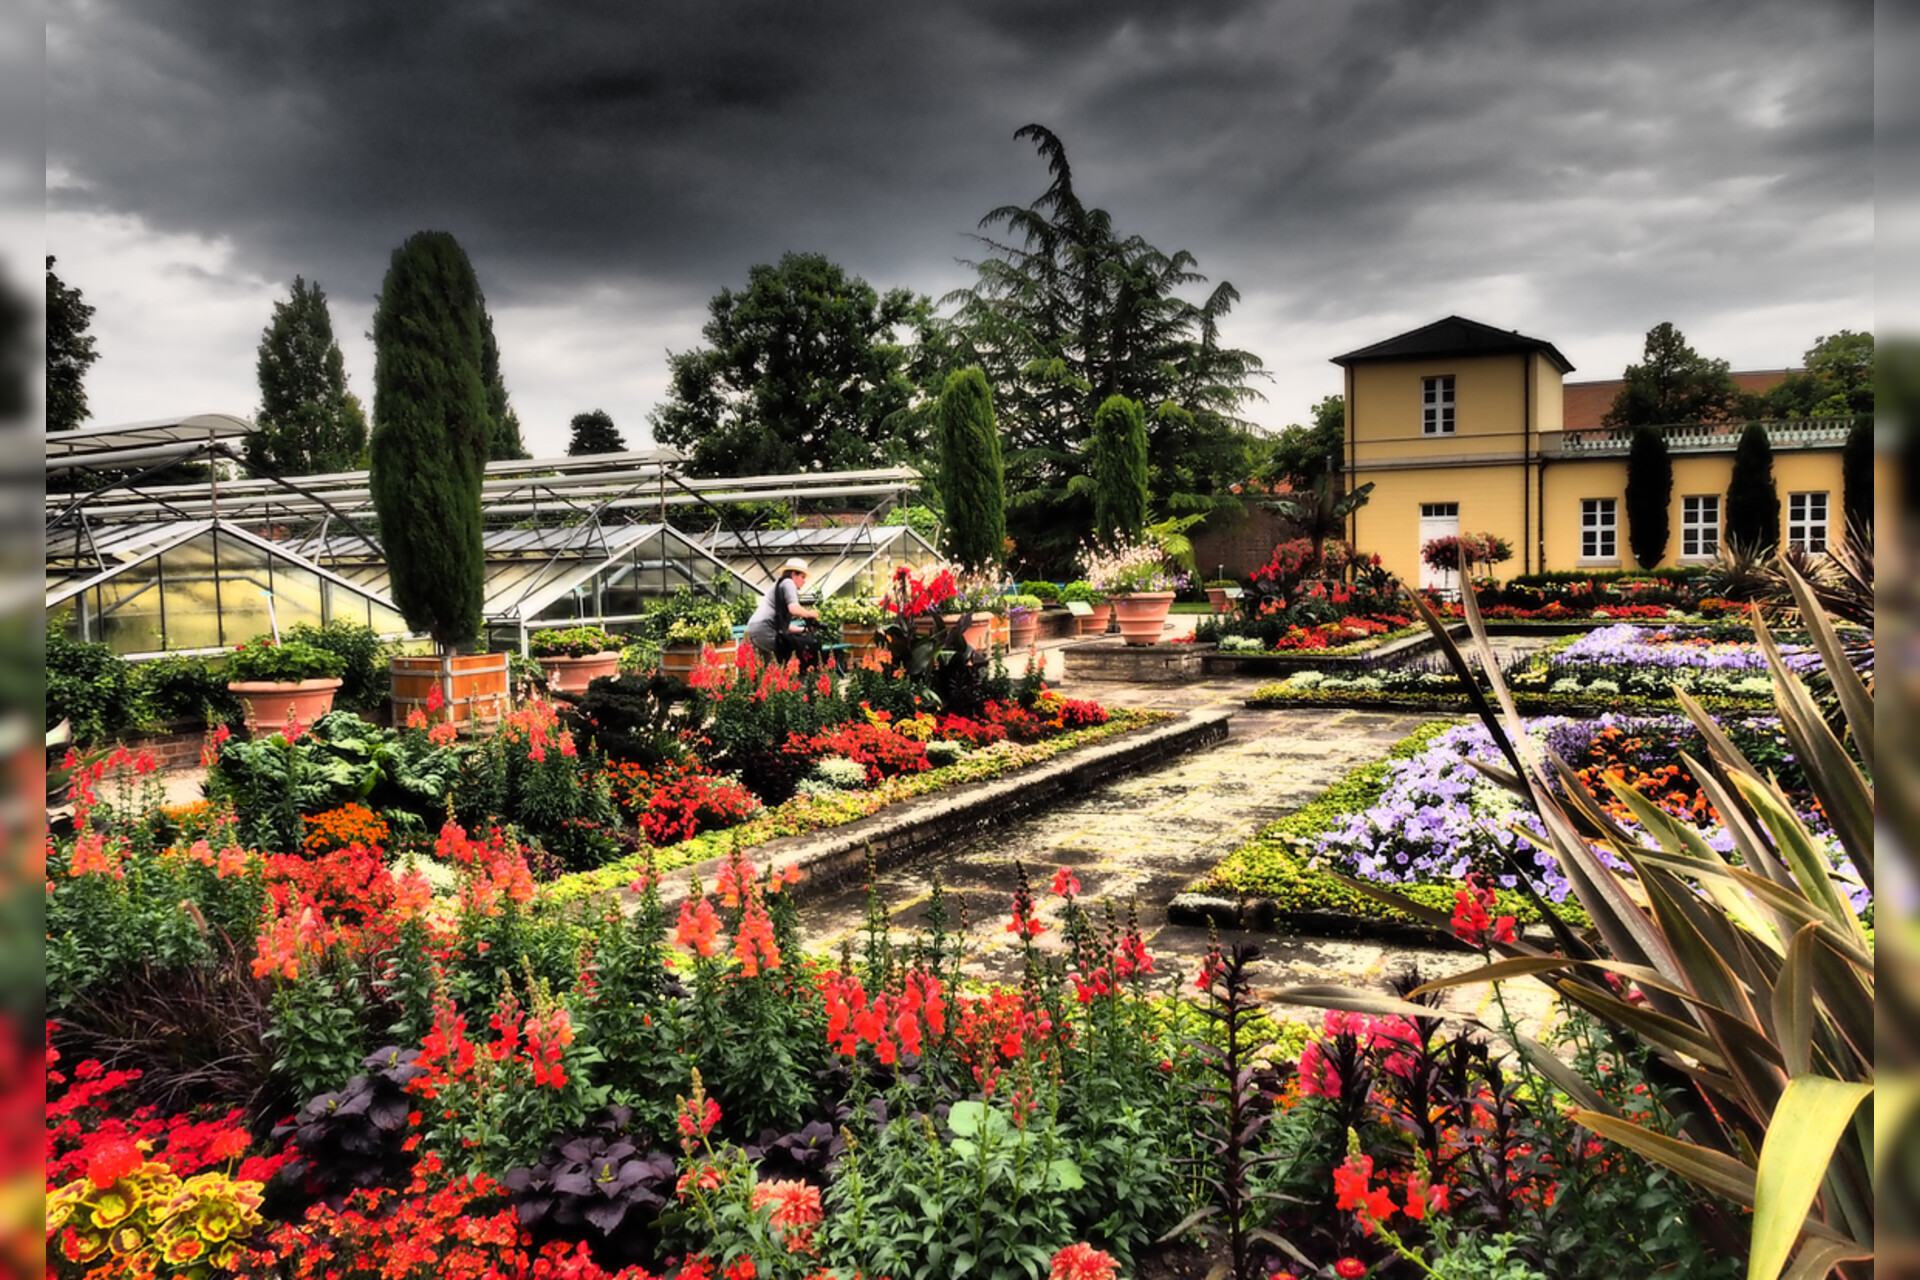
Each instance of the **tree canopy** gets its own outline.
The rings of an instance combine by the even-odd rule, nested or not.
[[[1329,395],[1312,408],[1312,426],[1290,424],[1271,444],[1265,474],[1268,479],[1284,479],[1295,490],[1309,490],[1324,475],[1341,472],[1345,461],[1345,404],[1343,395]]]
[[[496,427],[483,374],[483,303],[472,265],[454,237],[442,232],[419,232],[395,250],[374,312],[375,375],[374,428],[371,441],[371,491],[389,570],[393,600],[411,627],[428,632],[444,650],[470,642],[480,631],[484,602],[481,485]]]
[[[49,431],[75,430],[90,415],[84,385],[85,375],[98,358],[94,337],[89,332],[95,308],[85,302],[80,290],[64,283],[54,272],[55,256],[46,255],[46,426]]]
[[[490,426],[488,449],[488,461],[525,459],[530,456],[523,443],[519,420],[511,405],[501,370],[499,351],[490,315],[482,295],[479,300],[482,335],[481,373],[486,393]]]
[[[1093,520],[1091,486],[1072,483],[1089,472],[1087,452],[1095,412],[1113,395],[1140,403],[1147,415],[1150,495],[1155,506],[1174,513],[1238,505],[1229,488],[1248,474],[1253,444],[1240,411],[1259,394],[1251,384],[1266,373],[1257,356],[1222,344],[1219,325],[1239,296],[1231,284],[1222,281],[1196,303],[1181,292],[1206,280],[1187,251],[1163,252],[1137,235],[1121,235],[1107,211],[1085,205],[1076,191],[1064,145],[1051,131],[1035,123],[1018,130],[1015,138],[1031,141],[1050,168],[1051,184],[1032,204],[996,207],[981,219],[975,284],[946,298],[955,310],[943,323],[940,341],[953,366],[981,366],[994,389],[1005,446],[1012,529],[1024,552],[1041,563],[1064,560]]]
[[[367,444],[367,423],[359,402],[348,391],[343,355],[333,333],[329,307],[322,287],[296,276],[289,299],[275,303],[271,320],[263,332],[255,364],[262,402],[255,419],[260,430],[246,440],[248,459],[257,468],[281,476],[347,471],[360,464]]]
[[[1836,334],[1820,336],[1802,357],[1803,367],[1765,394],[1764,415],[1776,418],[1841,417],[1874,413],[1875,343],[1874,334],[1842,330]]]
[[[857,469],[900,463],[921,456],[924,418],[908,413],[916,391],[906,372],[910,352],[897,331],[925,323],[929,303],[903,288],[881,293],[818,253],[787,253],[778,264],[753,266],[744,293],[724,288],[709,304],[710,318],[702,330],[707,346],[670,356],[670,398],[649,417],[656,442],[692,451],[692,471],[706,475],[743,475]]]
[[[1726,361],[1705,358],[1688,345],[1683,334],[1671,322],[1662,322],[1647,332],[1642,363],[1627,366],[1622,388],[1602,422],[1611,427],[1655,426],[1724,420],[1732,413],[1738,395]]]
[[[600,408],[574,415],[570,422],[570,436],[567,452],[569,456],[578,456],[624,452],[628,447],[610,415]]]

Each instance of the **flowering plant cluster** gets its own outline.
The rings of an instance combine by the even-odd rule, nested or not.
[[[314,679],[340,677],[345,670],[345,659],[332,651],[296,641],[280,642],[268,636],[261,636],[237,646],[226,662],[226,675],[230,682],[248,682],[291,683]]]
[[[1188,575],[1170,566],[1161,547],[1150,540],[1136,542],[1121,539],[1105,547],[1081,547],[1078,558],[1083,568],[1083,580],[1097,593],[1104,595],[1181,590],[1187,585]]]
[[[882,601],[883,606],[888,612],[903,618],[910,618],[937,611],[955,595],[958,589],[957,573],[948,566],[940,565],[924,571],[918,571],[907,566],[897,567]]]
[[[358,803],[350,803],[339,807],[305,817],[306,838],[302,845],[309,853],[319,854],[358,845],[378,852],[386,846],[390,837],[389,825],[379,814]]]

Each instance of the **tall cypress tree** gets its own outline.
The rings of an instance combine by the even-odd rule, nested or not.
[[[940,464],[940,483],[944,501],[948,550],[961,564],[982,568],[1002,562],[1006,532],[1005,495],[1003,462],[989,385],[981,369],[968,368],[949,375],[940,398],[937,426]]]
[[[1139,403],[1120,394],[1106,398],[1094,415],[1091,445],[1091,467],[1094,492],[1095,537],[1136,540],[1145,526],[1148,506],[1147,443],[1144,412]]]
[[[1874,434],[1872,421],[1862,419],[1850,429],[1845,441],[1842,455],[1843,509],[1848,526],[1872,527],[1874,519]]]
[[[1653,568],[1664,557],[1670,537],[1670,508],[1673,486],[1673,473],[1670,457],[1662,432],[1652,426],[1640,426],[1633,429],[1628,459],[1625,497],[1629,542],[1636,560],[1642,568]]]
[[[1771,445],[1765,428],[1758,423],[1749,423],[1739,439],[1733,460],[1726,505],[1725,541],[1739,547],[1753,549],[1779,548],[1781,530],[1780,503],[1773,475]]]
[[[523,443],[518,415],[511,406],[501,370],[499,352],[491,319],[482,296],[479,301],[482,337],[481,374],[486,393],[491,424],[488,460],[521,460],[531,456]]]
[[[371,492],[379,522],[394,603],[412,627],[428,632],[445,652],[472,641],[481,630],[484,595],[480,488],[494,430],[483,375],[482,299],[471,263],[452,235],[442,232],[419,232],[394,252],[376,308],[372,330],[376,350]]]

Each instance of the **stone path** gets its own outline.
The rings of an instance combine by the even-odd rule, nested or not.
[[[1018,978],[1020,947],[1006,928],[1019,863],[1025,863],[1047,932],[1037,945],[1058,947],[1058,902],[1046,892],[1056,869],[1073,867],[1089,907],[1110,898],[1121,912],[1137,897],[1142,928],[1162,970],[1191,973],[1208,946],[1207,930],[1168,923],[1164,906],[1172,896],[1266,824],[1308,802],[1353,767],[1377,758],[1426,719],[1420,715],[1333,710],[1252,710],[1240,705],[1259,680],[1226,678],[1181,685],[1087,684],[1062,690],[1117,705],[1178,711],[1215,707],[1233,712],[1233,732],[1224,744],[1101,786],[1039,818],[1012,821],[988,838],[881,873],[877,886],[898,943],[907,941],[919,930],[935,873],[952,913],[966,912],[971,970],[1001,981]],[[1236,935],[1260,945],[1265,962],[1256,969],[1261,990],[1330,982],[1382,992],[1386,975],[1414,966],[1431,978],[1473,966],[1478,958],[1455,950],[1251,932]],[[804,915],[808,946],[831,951],[860,936],[867,916],[864,888],[808,902]],[[1516,987],[1508,999],[1524,1019],[1538,1020],[1545,1003]],[[1447,1003],[1455,1011],[1483,1010],[1485,990],[1463,987]],[[1286,1011],[1316,1021],[1317,1011]]]

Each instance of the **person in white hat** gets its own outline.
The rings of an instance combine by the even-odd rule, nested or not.
[[[804,666],[811,666],[818,658],[818,643],[809,634],[793,631],[793,619],[818,619],[818,611],[800,604],[800,593],[808,578],[808,562],[795,556],[782,563],[778,577],[763,597],[747,624],[747,638],[758,652],[781,662],[798,653]]]

